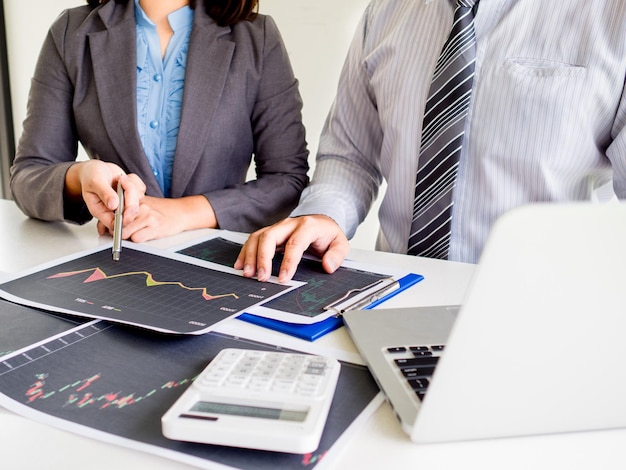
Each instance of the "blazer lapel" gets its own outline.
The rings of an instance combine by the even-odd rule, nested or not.
[[[209,133],[229,71],[234,49],[234,42],[224,35],[230,33],[230,27],[219,27],[206,13],[201,6],[195,12],[187,59],[181,119],[174,162],[171,197],[182,197],[206,146]]]
[[[129,1],[125,9],[118,15],[112,15],[105,8],[116,6],[114,2],[110,2],[102,8],[101,16],[106,26],[106,30],[89,33],[89,44],[93,65],[96,90],[104,123],[109,137],[128,172],[141,174],[148,188],[148,193],[157,196],[162,194],[145,156],[136,127],[136,26],[134,12],[134,2]]]

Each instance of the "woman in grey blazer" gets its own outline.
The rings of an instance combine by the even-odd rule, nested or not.
[[[11,173],[11,187],[15,201],[26,214],[34,218],[85,223],[95,216],[100,234],[113,230],[114,212],[119,203],[115,190],[119,179],[126,194],[122,238],[140,242],[195,228],[212,227],[249,232],[287,216],[307,183],[308,155],[301,115],[301,98],[285,48],[273,19],[256,13],[257,0],[109,0],[89,0],[90,5],[65,10],[54,22],[44,42],[31,84],[27,114]],[[76,162],[78,142],[83,146],[90,159]],[[247,169],[254,157],[256,180],[246,181]]]

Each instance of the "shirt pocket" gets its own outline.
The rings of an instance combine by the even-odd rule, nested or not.
[[[551,60],[509,56],[502,60],[501,66],[483,67],[473,112],[478,124],[472,122],[475,152],[487,159],[494,158],[492,165],[501,166],[503,161],[508,161],[508,169],[511,173],[528,172],[529,167],[544,167],[549,161],[558,160],[555,166],[570,165],[565,161],[587,143],[582,141],[588,138],[588,132],[584,132],[589,119],[590,109],[594,109],[594,94],[589,85],[589,70],[586,66]]]
[[[541,78],[556,78],[561,77],[565,78],[570,77],[570,78],[581,77],[585,74],[586,67],[579,65],[571,64],[550,60],[519,57],[510,57],[505,60],[505,67],[510,73],[517,74],[528,77]]]

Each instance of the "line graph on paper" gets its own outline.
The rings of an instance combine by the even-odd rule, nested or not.
[[[9,294],[15,302],[61,312],[121,322],[168,332],[185,333],[203,332],[212,325],[276,295],[291,287],[272,283],[262,283],[234,274],[214,270],[165,256],[127,247],[121,261],[113,261],[108,248],[103,249],[10,281],[0,285],[0,295]]]
[[[293,278],[297,281],[305,282],[305,285],[267,302],[263,306],[269,308],[309,317],[314,317],[325,312],[324,307],[339,299],[352,289],[366,287],[388,276],[383,274],[365,271],[342,266],[331,276],[324,272],[320,261],[308,259],[302,259]],[[179,253],[200,259],[232,267],[243,245],[233,241],[218,237],[181,249]],[[277,276],[282,259],[282,255],[278,254],[274,257],[272,273]]]
[[[62,272],[48,276],[48,279],[55,279],[80,275],[86,273],[92,273],[82,282],[85,284],[102,280],[120,278],[130,276],[140,276],[144,278],[146,287],[150,287],[170,285],[178,286],[182,289],[189,291],[199,291],[204,300],[212,300],[224,297],[238,298],[237,294],[231,293],[214,295],[209,293],[207,287],[193,287],[187,286],[179,281],[157,281],[152,274],[146,271],[124,272],[112,275],[107,275],[100,267],[96,267],[78,271]]]

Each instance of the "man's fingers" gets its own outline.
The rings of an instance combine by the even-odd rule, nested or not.
[[[325,271],[329,273],[335,272],[342,264],[349,253],[350,247],[348,240],[342,232],[330,243],[328,250],[322,257],[322,265]]]
[[[246,256],[246,263],[248,267],[251,271],[253,266],[256,271],[257,277],[260,281],[267,281],[272,274],[272,261],[276,253],[278,247],[283,245],[291,236],[296,225],[292,219],[286,219],[264,230],[259,231],[256,238],[250,246]]]
[[[233,268],[242,270],[244,277],[253,277],[256,273],[256,265],[258,241],[258,232],[257,232],[250,235],[240,251]]]
[[[293,219],[289,218],[279,222],[269,227],[260,230],[251,234],[242,249],[234,265],[235,269],[243,269],[244,276],[248,277],[252,277],[256,274],[258,281],[266,281],[272,275],[272,261],[277,250],[277,247],[282,246],[285,242],[289,240],[297,226],[297,222]]]
[[[311,222],[309,218],[300,218],[295,228],[285,243],[283,258],[278,275],[279,282],[286,282],[292,279],[305,252],[308,250],[312,243],[316,242],[318,237],[318,229],[316,225]]]
[[[242,269],[245,277],[252,277],[256,273],[258,280],[265,281],[271,276],[272,262],[278,247],[283,246],[284,250],[283,258],[278,275],[279,282],[286,282],[292,279],[305,252],[310,249],[322,257],[322,264],[327,272],[332,273],[342,264],[350,249],[347,239],[337,224],[331,218],[315,215],[289,218],[251,234],[239,254],[234,266],[237,269]]]

